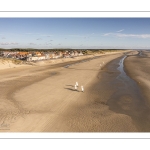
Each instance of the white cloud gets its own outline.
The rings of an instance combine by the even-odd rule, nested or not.
[[[127,37],[140,38],[150,38],[150,34],[129,34],[115,33],[106,33],[102,36],[108,36],[121,37]]]
[[[102,36],[107,36],[115,34],[113,33],[109,32],[111,33],[106,33]]]
[[[7,43],[1,43],[1,45],[9,45],[9,43],[5,42]]]
[[[12,42],[14,43],[10,43],[13,45],[18,45],[20,43]]]
[[[150,38],[150,34],[118,34],[115,36],[122,37],[129,37],[142,38]]]
[[[123,29],[122,29],[116,32],[121,32],[125,30]]]
[[[1,43],[0,44],[3,45],[18,45],[20,43],[14,42],[11,43],[7,42],[3,43],[5,42]]]

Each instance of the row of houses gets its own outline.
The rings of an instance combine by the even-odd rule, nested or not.
[[[29,61],[43,60],[52,59],[63,58],[67,58],[72,57],[79,56],[83,55],[82,51],[77,51],[75,50],[69,51],[65,50],[67,51],[63,51],[47,52],[41,52],[37,51],[25,52],[21,51],[23,52],[19,52],[15,51],[17,52],[6,51],[2,51],[0,55],[3,57],[17,59]]]

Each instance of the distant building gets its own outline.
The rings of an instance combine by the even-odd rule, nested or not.
[[[58,51],[54,51],[48,52],[50,51],[45,52],[35,51],[27,51],[29,52],[23,51],[12,51],[6,50],[8,51],[1,51],[0,55],[3,57],[17,59],[25,60],[29,61],[33,61],[52,59],[63,58],[67,58],[72,57],[79,56],[83,55],[82,51],[76,50],[66,50]]]
[[[49,58],[52,58],[50,59],[55,58],[55,53],[54,52],[50,52],[49,54]]]
[[[74,56],[78,56],[78,52],[76,51],[74,51]]]
[[[27,61],[32,61],[45,60],[46,57],[44,56],[31,56],[33,57],[29,57],[28,56]]]
[[[71,51],[70,54],[71,57],[75,56],[74,51]]]
[[[82,51],[81,50],[78,54],[79,56],[83,55]]]

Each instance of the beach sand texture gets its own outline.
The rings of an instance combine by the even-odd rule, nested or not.
[[[120,59],[124,57],[124,53],[115,53],[117,54],[104,55],[98,58],[78,63],[65,67],[67,63],[63,64],[35,66],[28,66],[12,69],[1,70],[0,83],[0,131],[3,132],[128,132],[149,131],[150,127],[140,124],[137,111],[141,108],[135,106],[133,101],[137,98],[129,94],[131,93],[123,93],[119,89],[125,88],[123,80],[118,79],[120,74],[118,68]],[[149,112],[149,106],[147,86],[150,86],[144,82],[146,78],[142,78],[143,74],[142,65],[147,61],[149,54],[148,52],[143,52],[144,57],[136,55],[137,52],[132,52],[128,55],[134,55],[136,56],[130,56],[125,59],[125,65],[127,73],[134,79],[144,83],[139,85],[139,86],[144,89],[144,95],[146,106],[144,104],[142,111],[146,108]],[[79,84],[77,91],[74,90],[74,85],[77,80]],[[138,63],[141,68],[137,70],[134,66],[134,63]],[[85,91],[81,93],[81,85],[83,85]],[[139,74],[140,71],[141,75],[136,77],[135,74]],[[148,79],[146,72],[147,72],[145,68],[145,75]],[[136,94],[134,90],[129,90]],[[116,93],[120,93],[119,97]],[[142,116],[140,112],[140,116]]]

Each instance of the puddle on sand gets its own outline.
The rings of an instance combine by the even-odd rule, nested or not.
[[[150,131],[150,112],[149,108],[146,104],[143,96],[136,82],[127,75],[124,70],[124,61],[127,56],[124,56],[121,60],[120,59],[119,66],[117,69],[120,73],[114,80],[116,84],[121,86],[116,86],[116,92],[112,94],[109,100],[108,101],[109,109],[115,112],[125,114],[130,116],[137,125],[140,131]]]

